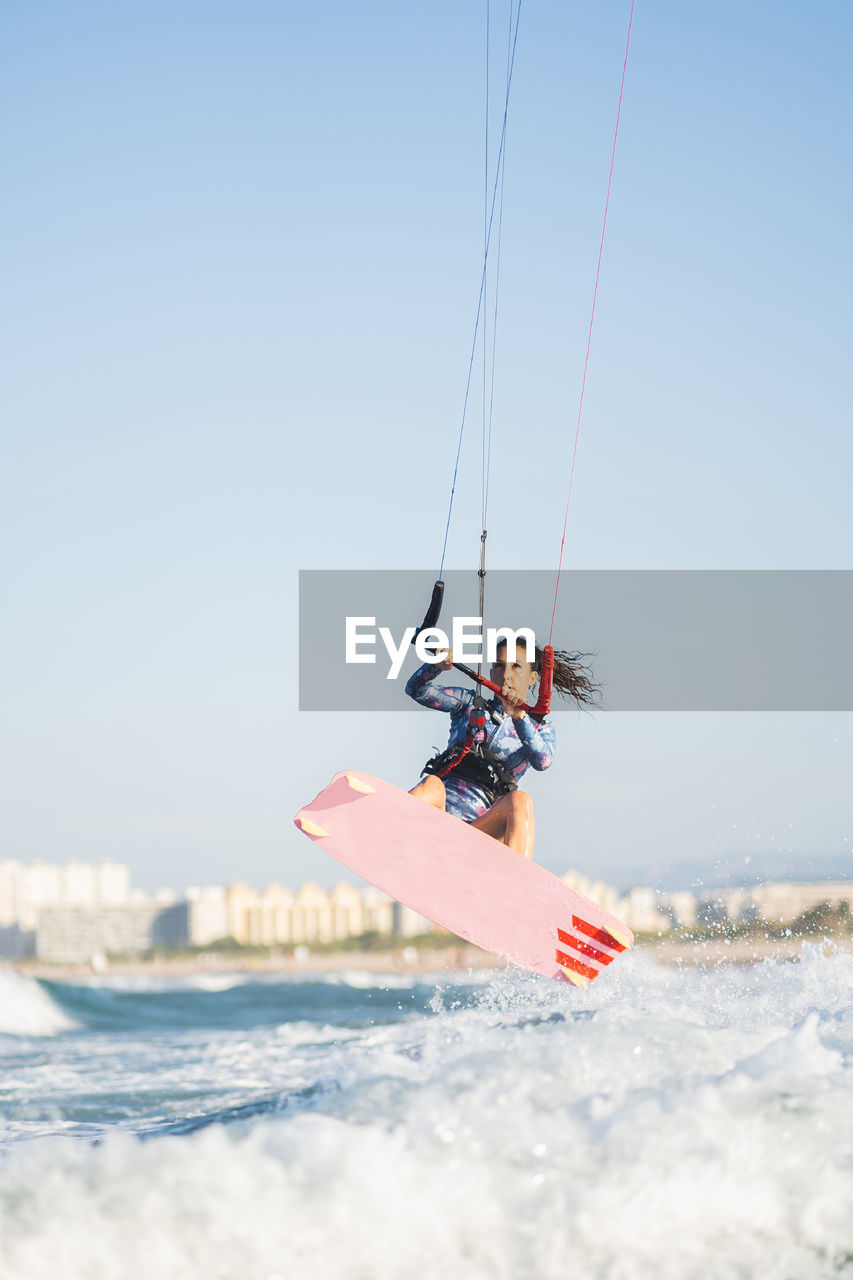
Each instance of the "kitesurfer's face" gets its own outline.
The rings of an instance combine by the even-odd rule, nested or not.
[[[537,675],[527,658],[525,647],[521,645],[516,645],[516,657],[514,662],[508,662],[506,646],[502,645],[497,650],[496,659],[491,668],[490,677],[493,683],[510,687],[513,692],[525,697],[535,682]]]

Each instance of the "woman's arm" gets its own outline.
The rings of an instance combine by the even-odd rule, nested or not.
[[[443,665],[426,663],[413,673],[406,684],[405,693],[419,703],[428,707],[450,713],[459,712],[469,706],[472,700],[472,692],[462,689],[437,685],[433,683]]]
[[[547,718],[538,722],[533,720],[527,713],[523,717],[514,719],[514,727],[523,749],[525,757],[530,765],[537,771],[543,771],[552,765],[555,752],[556,738],[553,726]]]

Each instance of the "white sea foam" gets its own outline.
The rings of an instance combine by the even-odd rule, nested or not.
[[[435,996],[436,1016],[410,1015],[323,1042],[330,1029],[315,1029],[311,1053],[299,1049],[304,1023],[289,1046],[271,1031],[269,1040],[231,1040],[229,1050],[207,1059],[208,1070],[229,1079],[242,1066],[251,1079],[299,1068],[301,1080],[334,1082],[312,1109],[145,1143],[117,1134],[96,1148],[55,1138],[12,1151],[0,1167],[0,1272],[20,1280],[148,1280],[153,1273],[178,1280],[322,1276],[324,1280],[402,1280],[439,1274],[449,1280],[545,1280],[575,1273],[592,1280],[837,1280],[853,1271],[853,957],[807,949],[799,965],[767,963],[752,969],[665,970],[640,953],[624,957],[586,993],[506,972],[475,991],[445,986]]]
[[[437,979],[436,975],[429,975],[406,973],[379,973],[369,970],[351,969],[353,970],[340,970],[323,976],[317,979],[328,985],[342,985],[362,990],[374,988],[410,990],[417,985],[434,983]]]
[[[35,1036],[50,1036],[73,1027],[74,1023],[56,1004],[36,980],[9,970],[0,970],[0,1034]]]
[[[110,974],[96,975],[88,974],[73,978],[73,984],[94,989],[147,993],[167,992],[181,989],[211,991],[223,991],[249,983],[280,980],[280,974],[270,975],[239,971],[187,973],[158,975],[145,973]]]
[[[387,973],[365,969],[343,969],[316,976],[314,980],[327,985],[348,986],[356,989],[411,990],[417,987],[442,985],[450,981],[457,987],[470,987],[486,985],[493,981],[494,972],[491,968],[477,969],[472,968],[467,970],[453,971],[444,970],[432,972],[410,971]]]

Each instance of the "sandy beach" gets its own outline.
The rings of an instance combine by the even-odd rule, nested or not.
[[[780,939],[767,939],[750,937],[716,938],[699,941],[659,940],[655,942],[638,942],[638,948],[651,950],[658,961],[669,965],[714,965],[727,964],[748,965],[771,959],[787,962],[795,962],[801,957],[803,945],[820,946],[824,954],[853,950],[853,939],[848,935],[838,935],[832,938],[815,937],[811,938],[795,937]]]
[[[229,952],[205,953],[195,956],[162,957],[152,960],[113,960],[96,970],[89,964],[49,964],[34,959],[12,962],[18,972],[33,977],[62,980],[91,976],[146,974],[158,976],[188,976],[202,973],[233,972],[266,974],[285,973],[303,977],[312,975],[355,970],[372,973],[436,973],[503,966],[504,961],[471,945],[463,945],[433,949],[404,947],[385,950],[324,952],[310,953],[302,957],[282,953],[269,956],[246,956]]]
[[[89,976],[122,975],[189,976],[203,973],[232,972],[268,974],[283,973],[306,977],[344,971],[397,974],[404,973],[432,974],[504,967],[505,961],[468,943],[444,948],[395,947],[386,950],[322,952],[295,955],[282,953],[268,956],[249,956],[225,952],[141,960],[137,959],[115,960],[95,969],[89,964],[49,964],[32,959],[12,962],[12,967],[22,974],[45,979],[66,980]],[[800,957],[804,940],[820,946],[825,953],[853,950],[853,937],[841,935],[834,938],[805,940],[801,938],[769,939],[742,937],[687,941],[675,939],[638,940],[636,949],[651,952],[660,963],[675,966],[749,965],[769,959],[795,963]]]

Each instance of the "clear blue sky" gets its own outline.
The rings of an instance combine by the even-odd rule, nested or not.
[[[433,568],[438,557],[482,263],[484,4],[85,3],[70,1],[8,7],[1,20],[3,352],[1,858],[119,858],[143,887],[235,880],[334,883],[339,869],[290,827],[291,816],[340,767],[360,766],[408,786],[442,730],[424,710],[395,716],[300,715],[296,708],[296,582],[299,568]],[[850,76],[853,9],[843,4],[640,2],[637,6],[568,544],[568,564],[578,568],[852,568]],[[549,568],[556,560],[629,5],[523,2],[507,147],[489,552],[493,568]],[[813,854],[850,851],[851,716],[564,716],[558,720],[559,762],[535,784],[541,860],[558,871],[572,865],[616,883],[686,860],[709,866],[732,852],[779,853],[809,869]],[[472,419],[448,564],[463,569],[477,559],[479,463]],[[507,6],[492,4],[493,68],[504,58]]]

